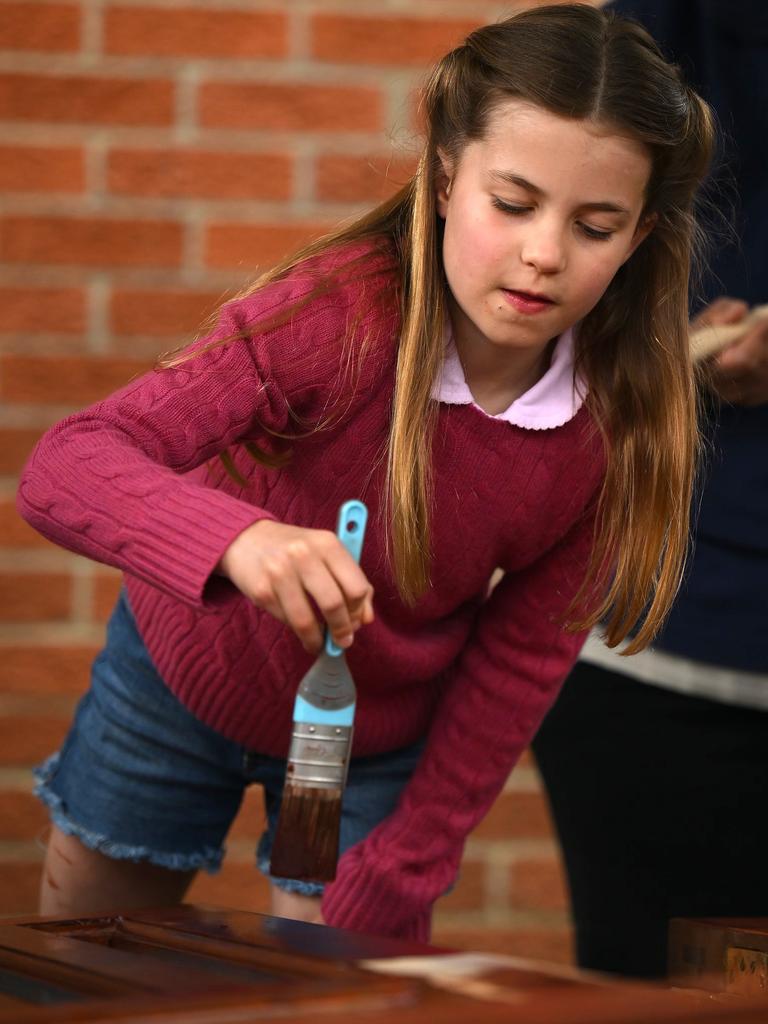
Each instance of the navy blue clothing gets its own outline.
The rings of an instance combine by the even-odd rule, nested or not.
[[[711,271],[704,284],[702,300],[725,294],[756,304],[768,304],[768,5],[763,0],[619,0],[611,7],[643,23],[670,57],[682,66],[687,79],[715,109],[724,135],[714,181],[724,182],[722,194],[736,203],[734,226],[742,244],[718,244],[710,259]],[[656,646],[696,660],[746,670],[767,672],[766,612],[768,600],[768,403],[757,407],[722,406],[711,424],[712,447],[696,531],[694,555],[682,591]]]
[[[579,966],[637,977],[662,977],[666,974],[668,921],[672,917],[744,917],[768,915],[768,882],[763,871],[744,867],[764,864],[768,852],[768,822],[760,812],[768,785],[768,713],[685,695],[579,662],[534,743],[536,757],[547,786],[568,873]]]
[[[741,868],[747,859],[762,864],[768,857],[768,825],[754,807],[761,805],[768,783],[768,712],[684,694],[583,661],[576,666],[534,740],[534,750],[550,799],[568,874],[579,965],[644,978],[666,974],[668,921],[671,917],[752,916],[768,913],[768,876]],[[741,199],[734,226],[742,240],[741,248],[721,245],[714,251],[713,270],[699,303],[724,293],[757,304],[768,303],[768,173],[768,7],[765,0],[618,0],[612,7],[643,22],[717,112],[725,135],[716,177],[730,177]],[[704,486],[691,569],[657,646],[703,663],[768,673],[766,618],[768,579],[768,406],[723,407],[711,425],[713,453]]]

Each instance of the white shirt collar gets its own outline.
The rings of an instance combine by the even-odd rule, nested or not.
[[[449,322],[446,331],[446,347],[444,363],[432,390],[432,398],[446,404],[470,404],[488,418],[503,420],[522,428],[538,430],[556,428],[570,421],[580,409],[587,393],[586,384],[580,376],[574,374],[574,330],[570,328],[557,338],[549,368],[530,389],[513,401],[507,409],[492,416],[477,406],[467,385]]]

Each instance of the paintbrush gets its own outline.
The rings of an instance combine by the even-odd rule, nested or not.
[[[271,857],[270,871],[273,876],[326,883],[335,879],[338,852],[342,797],[347,775],[352,742],[356,694],[355,687],[342,649],[335,645],[326,629],[324,649],[301,681],[295,701],[292,738],[288,758],[280,812]],[[367,509],[361,501],[348,501],[339,510],[337,535],[352,556],[359,561],[367,518]]]

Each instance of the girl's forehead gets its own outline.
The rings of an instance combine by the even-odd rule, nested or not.
[[[509,99],[500,102],[491,113],[484,137],[468,145],[472,150],[471,158],[479,171],[497,173],[516,172],[525,176],[530,172],[546,180],[563,175],[585,176],[642,194],[647,184],[651,170],[651,156],[646,146],[610,123],[592,119],[580,119],[565,117],[523,100]]]
[[[538,136],[543,141],[557,141],[565,131],[569,136],[581,135],[587,145],[594,139],[614,138],[629,146],[636,148],[637,152],[647,155],[647,149],[641,142],[612,122],[596,118],[575,118],[555,113],[547,108],[522,99],[510,98],[498,101],[490,111],[484,137],[487,142],[502,144],[509,139],[524,136],[528,139]]]

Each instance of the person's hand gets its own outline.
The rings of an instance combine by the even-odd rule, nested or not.
[[[329,531],[303,528],[267,520],[262,520],[247,528],[234,539],[221,558],[216,571],[225,576],[255,605],[266,610],[293,630],[308,652],[317,653],[323,644],[323,631],[311,603],[315,604],[330,630],[334,642],[341,648],[350,647],[357,628],[373,621],[373,590],[364,573],[335,534]]]
[[[738,405],[753,406],[768,402],[768,320],[764,319],[748,328],[742,336],[712,359],[710,364],[711,380],[716,391],[722,400]],[[728,297],[721,297],[708,306],[692,323],[693,329],[710,324],[735,324],[744,318],[750,309],[746,302]]]

